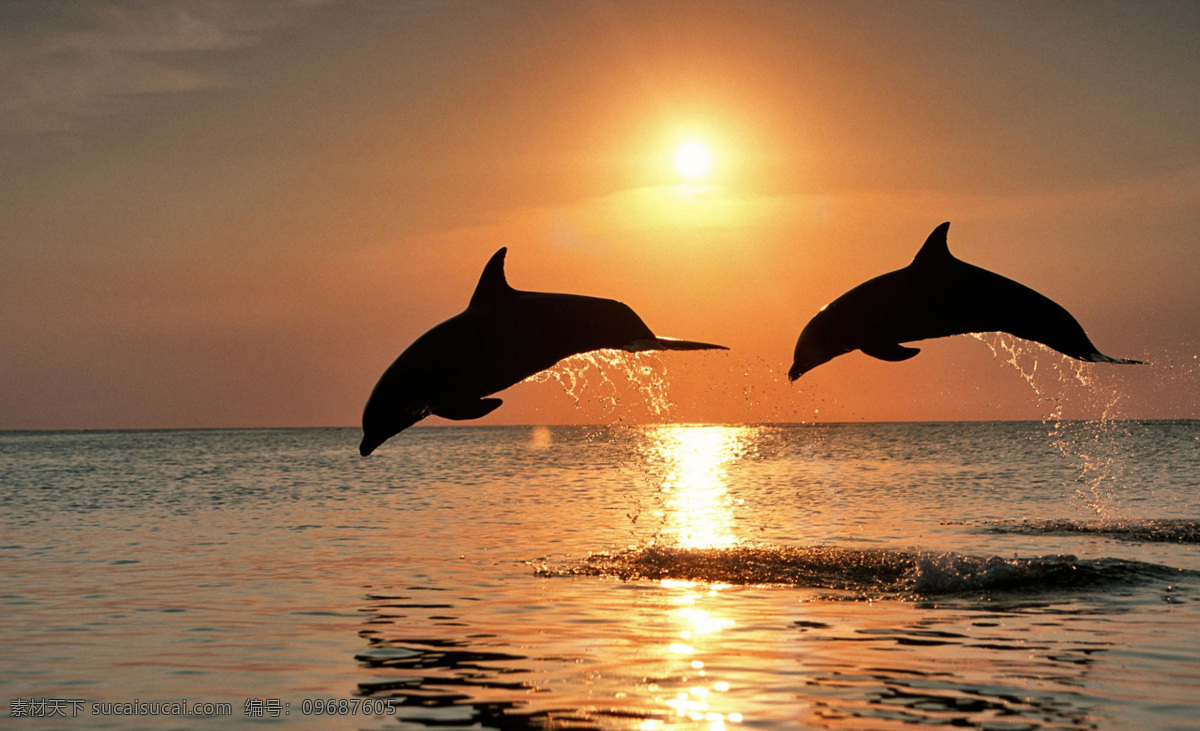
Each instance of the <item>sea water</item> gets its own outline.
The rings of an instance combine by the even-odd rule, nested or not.
[[[0,433],[0,715],[4,727],[47,729],[264,727],[333,728],[793,729],[798,728],[1179,729],[1200,727],[1200,421],[588,427],[435,427],[410,429],[364,460],[355,429]]]

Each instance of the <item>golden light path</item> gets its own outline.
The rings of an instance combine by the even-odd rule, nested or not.
[[[733,531],[733,510],[735,503],[728,493],[726,468],[744,455],[750,444],[750,429],[742,427],[708,426],[669,426],[652,430],[652,458],[667,469],[661,488],[664,500],[665,533],[677,546],[692,549],[726,548],[739,542]]]
[[[681,547],[698,550],[717,550],[735,545],[739,540],[734,530],[734,509],[738,502],[728,493],[727,468],[742,458],[753,445],[753,428],[744,427],[706,426],[665,426],[648,430],[651,460],[666,469],[660,490],[664,498],[664,531],[668,541]],[[715,650],[706,651],[707,639],[734,625],[733,620],[718,616],[708,607],[725,585],[663,579],[662,586],[671,591],[676,635],[665,648],[667,658],[686,664],[683,673],[695,679],[689,687],[661,700],[677,717],[707,724],[708,731],[723,731],[729,723],[742,723],[742,714],[728,709],[729,683],[708,678],[704,658]],[[662,720],[648,719],[641,724],[642,731],[655,731],[666,727]]]

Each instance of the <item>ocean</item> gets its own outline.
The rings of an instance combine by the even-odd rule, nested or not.
[[[389,729],[905,729],[933,727],[992,729],[1200,729],[1200,422],[1029,422],[412,428],[363,460],[356,429],[0,432],[0,691],[4,727],[39,729],[158,729],[247,727]]]

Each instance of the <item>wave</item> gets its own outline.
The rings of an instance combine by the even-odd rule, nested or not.
[[[691,549],[662,545],[651,545],[610,553],[594,553],[576,565],[561,567],[540,566],[537,573],[548,576],[586,575],[632,580],[676,580],[749,585],[782,585],[867,594],[893,594],[915,596],[953,595],[986,592],[1036,592],[1103,589],[1126,585],[1200,579],[1200,573],[1151,563],[1112,558],[1080,559],[1072,555],[1053,555],[1025,558],[980,557],[951,552],[933,553],[878,549],[861,550],[827,546],[799,547],[753,545],[727,548]]]
[[[1108,520],[1086,521],[1056,520],[1032,521],[999,521],[986,523],[990,532],[1034,535],[1066,535],[1087,534],[1134,542],[1200,544],[1200,521],[1181,519],[1151,519],[1147,520]]]

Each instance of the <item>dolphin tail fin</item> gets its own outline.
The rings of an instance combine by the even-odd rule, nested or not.
[[[629,352],[635,352],[659,350],[728,350],[729,347],[708,343],[656,336],[652,338],[635,340],[622,348]]]
[[[1143,361],[1132,359],[1119,358],[1108,356],[1098,352],[1093,352],[1080,358],[1080,360],[1091,362],[1102,362],[1120,364],[1143,364]]]

